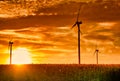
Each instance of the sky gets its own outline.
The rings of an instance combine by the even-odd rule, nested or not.
[[[60,0],[56,1],[52,0],[50,0],[46,3],[43,3],[37,4],[34,2],[29,5],[25,6],[17,5],[13,5],[6,3],[0,2],[2,4],[0,7],[0,57],[0,64],[8,64],[9,62],[9,41],[13,41],[13,63],[21,63],[44,64],[74,64],[78,63],[78,49],[77,44],[78,46],[77,35],[77,26],[72,29],[71,30],[72,25],[76,22],[76,19],[78,11],[80,5],[83,4],[82,8],[80,12],[79,20],[80,20],[84,23],[82,24],[81,25],[81,33],[82,31],[80,43],[81,41],[81,63],[84,64],[95,64],[96,62],[96,56],[94,53],[96,49],[99,49],[99,63],[102,64],[119,64],[120,62],[120,34],[119,36],[120,32],[119,30],[120,26],[120,20],[119,11],[120,5],[117,4],[105,3],[104,2],[100,4],[96,3],[82,3],[74,1],[69,1]],[[86,1],[88,0],[83,0]]]

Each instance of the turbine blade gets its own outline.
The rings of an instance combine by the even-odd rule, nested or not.
[[[99,50],[98,53],[101,53]]]
[[[96,49],[98,49],[97,43],[96,45]]]
[[[72,27],[73,29],[76,25],[76,22]]]
[[[94,56],[96,54],[96,50],[95,49]]]
[[[9,36],[9,42],[12,42],[13,40],[13,38]]]
[[[85,5],[80,5],[77,16],[77,22],[79,20],[79,16],[81,11],[82,11],[82,7]]]
[[[78,22],[80,11],[81,6],[78,11],[77,18],[77,20]]]

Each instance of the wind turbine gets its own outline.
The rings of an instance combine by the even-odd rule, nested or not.
[[[11,39],[9,42],[9,47],[8,45],[10,56],[10,64],[12,64],[12,47],[13,43]]]
[[[77,19],[75,23],[72,27],[73,29],[77,24],[78,30],[78,63],[81,64],[80,57],[80,33],[82,33],[80,30],[80,26],[82,23],[82,21],[79,21],[79,17],[80,11],[82,7],[83,6],[80,6],[77,17]]]
[[[96,54],[96,62],[98,65],[98,57],[99,49],[97,48],[97,44],[96,47],[94,54]]]

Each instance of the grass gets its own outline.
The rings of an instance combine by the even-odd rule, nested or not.
[[[32,64],[30,65],[0,65],[0,81],[120,81],[120,65],[85,65],[69,64],[36,64],[32,65]]]

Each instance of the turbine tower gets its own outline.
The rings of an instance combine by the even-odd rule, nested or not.
[[[73,29],[77,24],[78,30],[78,63],[81,64],[80,55],[80,35],[81,31],[80,30],[80,26],[82,23],[82,21],[79,21],[79,17],[80,11],[82,8],[82,6],[80,6],[78,13],[76,22],[75,23],[72,27]]]
[[[10,64],[12,64],[12,48],[13,42],[11,41],[9,41],[9,46],[10,58]]]
[[[96,47],[94,54],[96,54],[96,64],[98,64],[98,57],[99,49],[97,48],[97,44]]]

